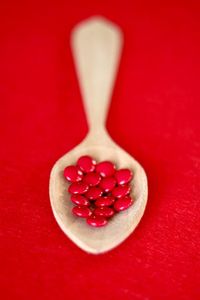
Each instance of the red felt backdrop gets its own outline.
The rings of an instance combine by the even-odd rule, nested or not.
[[[200,175],[200,93],[199,89],[200,51],[200,9],[197,1],[97,1],[75,0],[71,2],[58,0],[22,1],[0,0],[0,112],[1,134],[0,160],[1,164],[0,181],[1,196],[0,221],[1,238],[0,249],[0,296],[1,300],[54,299],[116,299],[157,300],[174,299],[179,300],[200,299],[199,253],[200,249],[199,229]],[[87,127],[69,45],[70,30],[77,22],[94,14],[102,14],[121,26],[125,35],[125,46],[108,119],[108,129],[115,140],[142,163],[147,173],[149,181],[149,200],[144,217],[135,232],[121,245],[111,252],[98,256],[86,254],[76,247],[61,231],[55,221],[50,208],[48,190],[49,173],[55,161],[63,154],[75,146],[86,135]]]

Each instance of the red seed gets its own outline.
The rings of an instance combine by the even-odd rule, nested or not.
[[[96,163],[91,156],[86,155],[80,157],[77,162],[77,166],[67,166],[64,171],[64,176],[71,184],[68,190],[71,194],[71,201],[77,205],[72,209],[73,215],[88,219],[87,222],[90,226],[97,227],[105,226],[107,223],[109,218],[113,216],[117,212],[123,211],[128,208],[133,204],[133,200],[129,195],[131,188],[129,184],[133,176],[131,170],[127,169],[121,169],[116,171],[115,165],[109,161],[104,161],[97,164]]]
[[[89,200],[85,197],[83,195],[75,194],[77,195],[72,195],[71,197],[71,201],[77,205],[80,206],[89,206],[90,204]]]
[[[106,177],[114,175],[115,171],[115,167],[113,163],[108,161],[104,161],[99,163],[96,165],[96,172],[101,173],[99,174],[103,177]]]
[[[95,186],[99,184],[101,180],[101,176],[97,173],[92,172],[88,173],[83,177],[83,181],[90,186]]]
[[[86,183],[82,182],[75,182],[77,183],[72,183],[69,187],[68,191],[70,192],[68,193],[75,194],[83,194],[87,192],[89,188],[89,187]]]
[[[90,200],[95,200],[100,197],[101,197],[103,193],[102,189],[101,189],[97,187],[91,187],[86,194],[86,197]]]
[[[86,173],[93,172],[95,169],[96,162],[91,158],[93,157],[87,156],[81,156],[78,160],[77,164],[82,171]]]
[[[88,207],[84,206],[74,206],[72,210],[73,214],[79,217],[86,218],[90,216],[91,216],[92,212],[91,211]]]
[[[117,170],[115,174],[115,178],[116,178],[118,184],[121,185],[128,184],[126,183],[130,182],[133,176],[131,171],[128,169],[119,169],[121,170]]]
[[[92,215],[92,217],[91,215],[88,219],[87,217],[87,222],[90,226],[97,227],[105,226],[107,223],[108,222],[106,218],[105,217]]]
[[[126,185],[124,186],[119,186],[115,187],[112,191],[112,195],[117,198],[121,198],[125,196],[130,193],[131,188],[129,187],[131,186]]]
[[[107,217],[111,217],[113,216],[115,212],[112,208],[108,207],[99,207],[95,208],[93,212],[95,214],[93,215]]]
[[[99,185],[103,190],[104,192],[108,192],[112,191],[116,184],[116,181],[114,177],[106,177],[102,179]]]
[[[76,166],[69,166],[65,168],[64,173],[64,177],[70,182],[78,182],[82,180],[83,176],[83,172]]]
[[[115,198],[112,196],[106,196],[102,197],[96,200],[95,204],[97,207],[101,207],[110,206],[115,202]]]
[[[117,200],[116,201],[114,204],[114,209],[119,212],[120,211],[126,210],[128,208],[133,204],[133,200],[130,196],[126,196],[126,197],[121,198]]]

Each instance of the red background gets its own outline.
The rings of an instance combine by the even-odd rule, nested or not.
[[[7,0],[0,3],[0,103],[1,140],[0,155],[1,168],[0,177],[1,201],[0,215],[1,231],[0,260],[0,295],[1,299],[125,299],[147,300],[168,299],[200,299],[199,253],[200,249],[199,229],[200,173],[200,124],[199,120],[200,108],[199,74],[200,66],[200,11],[197,1],[97,1],[44,1],[15,1]],[[49,173],[55,161],[82,140],[87,131],[87,127],[69,44],[70,29],[80,20],[97,13],[107,17],[121,26],[125,35],[125,46],[108,119],[108,130],[118,143],[139,160],[147,172],[149,181],[149,200],[145,214],[137,229],[122,245],[110,252],[99,256],[86,254],[76,247],[61,231],[55,221],[51,211],[48,192]]]

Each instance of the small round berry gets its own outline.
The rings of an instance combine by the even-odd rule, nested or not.
[[[114,204],[114,209],[119,212],[120,211],[126,210],[128,208],[133,204],[133,199],[129,196],[125,196],[127,197],[123,197],[117,200],[116,201]]]
[[[131,189],[132,188],[128,185],[123,185],[125,186],[119,186],[115,187],[112,191],[112,195],[117,198],[121,198],[129,194]]]
[[[109,161],[105,161],[98,163],[96,166],[96,172],[98,172],[102,177],[106,177],[114,175],[115,171],[115,167],[113,163]]]
[[[93,212],[95,214],[93,215],[107,217],[111,217],[113,216],[115,212],[112,208],[108,207],[99,207],[95,208]]]
[[[131,180],[133,176],[131,171],[128,169],[119,169],[121,170],[117,170],[115,174],[115,179],[116,177],[117,182],[119,185],[123,185],[129,183]]]
[[[91,173],[87,173],[83,178],[83,181],[90,186],[95,186],[99,184],[101,180],[101,176],[97,173],[93,172],[89,172]]]
[[[77,163],[78,167],[85,173],[93,172],[95,169],[96,162],[91,158],[93,157],[87,156],[82,156],[78,159]]]
[[[105,197],[98,198],[95,203],[96,206],[98,207],[102,207],[114,205],[112,204],[115,202],[115,198],[112,196],[103,196]]]
[[[97,227],[101,227],[106,225],[108,221],[107,220],[105,217],[92,215],[92,217],[91,215],[88,219],[87,217],[87,222],[90,226]]]
[[[71,197],[71,201],[77,205],[80,206],[89,206],[90,204],[89,200],[85,197],[82,195],[78,194],[74,195],[74,193]]]
[[[102,189],[101,189],[98,187],[91,187],[86,194],[86,197],[90,200],[95,200],[100,197],[101,197],[103,193]]]
[[[88,191],[89,187],[86,183],[82,182],[74,182],[76,183],[72,183],[69,187],[68,191],[70,192],[68,193],[75,194],[84,194]]]
[[[83,172],[76,166],[69,166],[65,168],[64,173],[64,177],[70,182],[78,182],[82,180],[83,176]]]
[[[116,184],[116,181],[114,177],[106,177],[102,179],[99,185],[103,190],[104,192],[108,192],[112,191]]]
[[[92,213],[90,209],[88,207],[84,206],[74,206],[72,210],[73,214],[79,217],[86,218],[92,215]]]

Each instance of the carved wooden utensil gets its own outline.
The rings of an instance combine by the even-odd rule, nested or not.
[[[85,139],[77,146],[72,150],[60,158],[55,164],[51,172],[50,179],[50,199],[53,213],[59,225],[66,235],[77,245],[84,250],[94,254],[98,254],[110,250],[118,245],[128,237],[136,227],[140,220],[144,212],[147,200],[147,178],[144,170],[136,160],[116,144],[108,134],[105,128],[105,124],[108,107],[111,97],[118,66],[121,54],[123,39],[122,32],[117,26],[103,18],[99,17],[93,17],[77,25],[73,31],[71,37],[71,43],[75,64],[88,122],[89,126],[89,132]],[[64,168],[68,165],[75,164],[76,160],[83,155],[90,155],[98,161],[109,160],[114,162],[118,168],[128,168],[132,170],[134,174],[132,182],[132,195],[135,200],[134,204],[130,208],[125,211],[115,215],[108,223],[106,227],[96,228],[90,227],[83,219],[73,216],[71,212],[73,205],[70,200],[70,196],[67,191],[67,183],[63,175]]]

